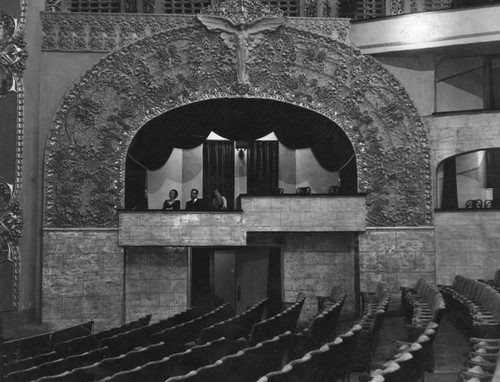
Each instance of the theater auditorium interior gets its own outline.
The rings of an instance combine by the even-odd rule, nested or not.
[[[7,381],[340,381],[405,382],[500,381],[500,67],[500,2],[491,0],[4,0],[0,1],[0,379]]]

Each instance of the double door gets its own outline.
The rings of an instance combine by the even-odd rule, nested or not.
[[[281,292],[281,270],[278,262],[280,258],[279,253],[275,248],[257,247],[219,248],[193,248],[191,262],[191,306],[208,304],[214,306],[224,302],[229,303],[235,310],[237,315],[264,298],[269,297],[275,300],[280,300]]]

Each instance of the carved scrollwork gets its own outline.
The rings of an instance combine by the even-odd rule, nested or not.
[[[0,97],[11,90],[16,91],[16,81],[21,77],[25,67],[25,63],[27,56],[26,45],[24,41],[23,32],[22,28],[24,24],[16,22],[7,12],[2,10],[0,13]]]
[[[26,45],[24,39],[24,28],[26,21],[27,2],[23,0],[21,4],[19,17],[15,19],[4,11],[0,11],[0,98],[9,91],[15,91],[17,96],[17,122],[15,126],[8,127],[16,130],[16,158],[14,172],[14,183],[10,184],[0,176],[0,265],[7,263],[12,263],[12,290],[11,309],[17,309],[19,300],[19,279],[20,265],[19,242],[22,232],[23,223],[22,212],[20,208],[19,195],[22,178],[23,143],[24,117],[24,91],[22,77],[27,57]]]
[[[127,148],[136,132],[148,120],[181,105],[212,98],[255,97],[286,102],[308,108],[324,115],[339,125],[350,139],[355,150],[358,172],[358,190],[366,193],[369,226],[406,226],[431,224],[432,215],[431,208],[429,148],[423,123],[405,90],[393,76],[371,57],[362,55],[359,50],[323,34],[318,34],[287,22],[280,28],[263,34],[244,58],[248,77],[243,82],[239,73],[237,51],[230,48],[219,31],[209,31],[201,23],[172,28],[130,44],[107,56],[89,70],[67,95],[57,115],[50,134],[46,159],[46,200],[45,225],[55,227],[113,226],[117,224],[117,209],[124,205],[124,165]]]
[[[177,27],[195,24],[197,20],[192,16],[173,15],[167,16],[152,14],[122,14],[76,13],[42,12],[42,50],[51,51],[77,51],[108,52],[148,36]]]
[[[62,10],[62,0],[46,0],[46,4],[45,7],[46,11],[51,12],[61,12]]]
[[[201,9],[200,14],[203,15],[210,15],[225,18],[235,25],[246,25],[251,24],[255,21],[262,18],[281,18],[284,14],[282,10],[276,7],[272,7],[253,0],[226,0],[228,1]]]
[[[23,220],[21,215],[21,211],[19,207],[18,192],[14,190],[13,185],[8,184],[5,180],[0,177],[0,264],[9,261],[15,263],[19,260],[18,246],[23,224]]]
[[[294,28],[310,32],[327,36],[336,40],[346,43],[349,41],[350,21],[349,19],[328,18],[321,18],[317,17],[313,18],[301,17],[296,17],[287,19],[287,25],[288,25]]]
[[[42,50],[53,51],[79,51],[108,52],[134,41],[174,28],[196,24],[195,16],[144,14],[101,14],[97,13],[87,14],[48,12],[42,12]],[[348,19],[322,18],[307,18],[295,17],[286,19],[286,24],[298,29],[324,35],[343,42],[348,42],[350,24]]]

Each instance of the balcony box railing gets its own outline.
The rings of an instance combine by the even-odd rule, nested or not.
[[[119,211],[119,245],[126,246],[247,246],[247,233],[252,232],[362,232],[366,230],[366,206],[365,195],[349,196],[317,195],[303,196],[291,195],[269,196],[241,196],[241,211],[207,211],[203,212],[185,211],[163,211],[159,210],[139,211]]]

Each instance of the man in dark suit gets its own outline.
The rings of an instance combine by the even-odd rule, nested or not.
[[[205,209],[203,199],[199,199],[198,197],[199,191],[196,189],[192,189],[191,192],[191,200],[186,203],[186,210],[195,211],[204,211]]]

